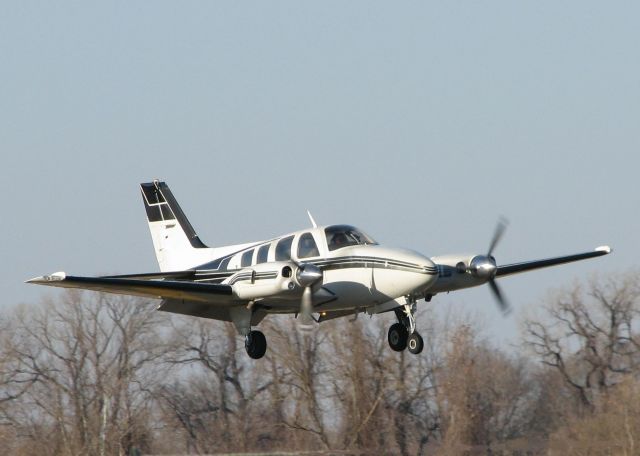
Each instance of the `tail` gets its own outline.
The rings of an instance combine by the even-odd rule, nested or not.
[[[141,184],[141,190],[154,247],[161,272],[185,270],[204,263],[210,260],[213,252],[200,239],[177,202],[166,183],[155,180],[151,182]]]

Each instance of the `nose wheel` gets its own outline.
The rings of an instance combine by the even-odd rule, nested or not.
[[[416,331],[415,318],[414,314],[416,309],[415,301],[395,309],[395,313],[399,322],[392,324],[388,332],[388,342],[392,350],[400,352],[407,348],[413,354],[417,354],[421,353],[424,347],[424,342],[420,334]]]
[[[408,337],[407,342],[407,347],[409,351],[413,354],[417,354],[421,353],[424,347],[424,342],[421,336],[418,332],[415,332]]]

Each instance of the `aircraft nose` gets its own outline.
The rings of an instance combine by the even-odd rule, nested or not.
[[[427,284],[433,282],[437,278],[438,272],[437,268],[434,262],[430,259],[420,254],[421,260],[420,264],[421,264],[425,273],[427,277],[426,282]]]
[[[411,251],[403,251],[405,261],[419,267],[420,269],[420,280],[424,286],[431,284],[437,277],[437,268],[431,259],[417,252]]]
[[[420,266],[420,271],[416,270],[417,274],[412,274],[411,289],[406,292],[410,293],[422,293],[433,285],[437,279],[437,269],[434,263],[428,258],[421,254],[415,253],[411,258],[411,262]]]
[[[411,262],[421,267],[425,272],[430,273],[436,273],[437,269],[435,265],[432,260],[425,256],[417,252],[409,251],[407,254],[407,261]]]
[[[369,255],[384,261],[374,270],[375,286],[377,290],[387,296],[396,297],[424,293],[437,279],[437,269],[435,264],[427,257],[415,251],[401,248],[388,248],[376,246],[370,249]]]
[[[431,259],[420,253],[415,251],[401,248],[394,248],[387,251],[383,252],[385,257],[394,259],[397,266],[406,268],[409,270],[414,270],[412,271],[430,275],[437,274],[437,270],[436,266]]]

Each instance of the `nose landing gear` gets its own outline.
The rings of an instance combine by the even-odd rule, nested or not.
[[[415,332],[409,336],[407,340],[407,347],[409,351],[413,354],[417,354],[421,353],[424,347],[424,342],[421,336],[418,332]]]
[[[401,308],[399,307],[394,310],[399,323],[395,323],[389,328],[388,335],[388,341],[392,350],[397,351],[403,351],[406,347],[413,354],[417,354],[421,353],[424,347],[424,342],[420,334],[416,331],[415,318],[416,303],[414,299],[408,299],[407,303]]]

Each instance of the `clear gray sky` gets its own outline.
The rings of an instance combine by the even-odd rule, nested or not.
[[[640,6],[639,2],[558,1],[526,2],[281,2],[36,2],[4,2],[0,8],[0,179],[2,202],[0,283],[4,309],[57,291],[23,284],[24,279],[60,270],[76,274],[128,273],[157,270],[137,184],[157,177],[167,181],[203,240],[211,246],[262,239],[308,226],[307,207],[320,223],[353,223],[382,243],[412,248],[429,255],[457,252],[486,252],[498,215],[506,215],[512,224],[494,256],[503,263],[583,251],[608,242],[616,251],[608,257],[508,278],[500,282],[516,311],[503,321],[486,287],[435,298],[434,304],[459,310],[478,309],[498,341],[513,335],[523,310],[539,305],[548,290],[591,275],[621,272],[638,265],[639,197],[637,186],[640,144]]]

